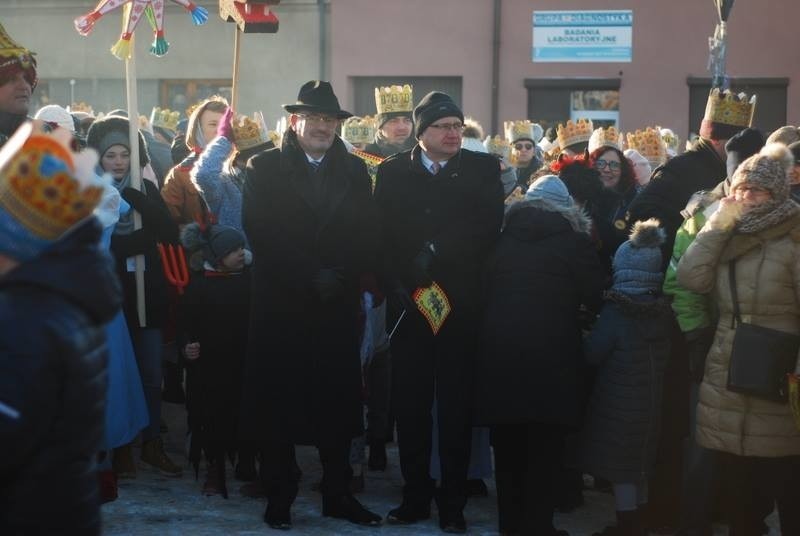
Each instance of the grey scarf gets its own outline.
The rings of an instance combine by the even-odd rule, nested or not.
[[[113,233],[119,235],[129,235],[134,231],[133,208],[124,214],[120,214],[119,220],[115,225]],[[124,189],[130,187],[131,181],[130,170],[122,179],[118,180],[112,178],[111,183],[121,194]],[[106,173],[98,163],[96,170],[98,175],[102,175]]]
[[[782,201],[774,200],[755,207],[743,215],[736,225],[736,230],[741,233],[755,233],[772,227],[796,215],[800,212],[800,206],[791,199],[786,199]]]

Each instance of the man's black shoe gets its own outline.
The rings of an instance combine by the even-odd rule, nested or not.
[[[445,515],[440,514],[440,527],[442,531],[446,533],[461,534],[466,532],[466,522],[462,513],[458,512],[459,513],[452,513]]]
[[[430,519],[430,506],[426,507],[415,507],[404,501],[400,506],[390,511],[386,518],[388,523],[402,525],[415,523],[419,521]]]
[[[289,530],[292,526],[291,522],[290,509],[289,507],[279,507],[268,504],[264,514],[264,521],[270,528],[278,530]]]
[[[350,494],[333,497],[323,497],[323,516],[343,519],[359,525],[372,526],[377,526],[381,524],[381,517],[368,510],[356,499]]]

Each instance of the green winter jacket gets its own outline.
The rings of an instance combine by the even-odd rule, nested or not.
[[[672,297],[672,307],[682,332],[687,332],[711,326],[714,313],[708,296],[692,292],[680,286],[677,281],[676,274],[679,261],[702,228],[709,217],[717,208],[719,199],[727,195],[728,191],[728,183],[724,181],[710,192],[699,192],[692,197],[684,211],[686,218],[676,234],[673,250],[663,286],[663,293]]]

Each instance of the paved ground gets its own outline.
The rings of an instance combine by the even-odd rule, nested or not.
[[[163,477],[141,466],[138,479],[121,481],[119,499],[103,506],[104,533],[108,535],[164,536],[179,535],[222,535],[281,534],[269,529],[262,521],[264,501],[242,497],[238,491],[240,484],[229,473],[228,484],[231,498],[227,500],[220,497],[205,497],[200,494],[203,474],[196,481],[192,470],[186,463],[183,477],[176,479]],[[364,535],[374,532],[384,536],[441,535],[436,520],[405,527],[386,525],[376,529],[357,527],[346,522],[321,517],[321,497],[310,488],[320,477],[321,472],[314,448],[298,448],[298,459],[303,472],[299,495],[293,509],[294,529],[288,534],[303,535]],[[389,446],[390,466],[386,472],[367,472],[366,492],[357,496],[363,503],[378,514],[384,515],[400,502],[402,481],[397,464],[396,446]],[[609,495],[588,491],[585,495],[587,504],[571,514],[557,516],[556,526],[568,530],[572,536],[590,535],[613,520],[613,498]],[[470,500],[465,513],[471,535],[497,535],[494,482],[489,482],[490,497]],[[164,410],[170,430],[165,442],[174,461],[185,460],[183,454],[184,414],[179,406],[165,403]],[[720,527],[715,536],[727,535],[727,530]],[[770,536],[778,536],[774,529]]]

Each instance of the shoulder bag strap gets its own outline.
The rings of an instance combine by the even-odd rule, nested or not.
[[[729,282],[734,316],[731,327],[734,328],[737,324],[741,323],[740,309],[739,308],[736,280],[736,260],[734,259],[729,262]]]

